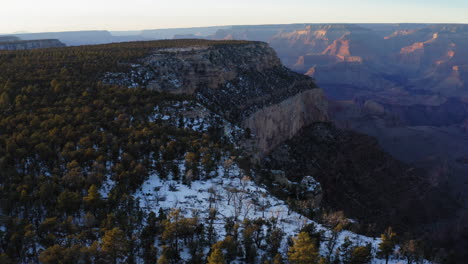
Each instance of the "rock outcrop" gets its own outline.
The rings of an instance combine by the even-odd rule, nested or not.
[[[274,50],[265,43],[259,42],[232,42],[232,45],[198,45],[191,47],[159,49],[155,50],[152,55],[144,59],[138,65],[134,65],[131,73],[126,75],[111,73],[105,77],[106,82],[134,87],[142,86],[155,90],[179,94],[181,93],[193,95],[215,112],[222,113],[225,118],[240,125],[244,128],[250,130],[254,137],[255,147],[259,156],[266,154],[283,141],[290,139],[303,127],[319,121],[327,121],[327,102],[321,90],[317,88],[311,78],[291,71],[282,65]]]
[[[58,40],[54,39],[47,39],[43,40],[14,40],[2,42],[0,42],[0,50],[27,50],[34,49],[49,48],[64,47],[65,45]]]
[[[104,78],[104,82],[132,87],[140,86],[160,91],[193,95],[206,107],[230,121],[244,128],[249,137],[237,143],[246,149],[245,155],[252,155],[265,173],[257,179],[272,187],[275,193],[294,199],[299,199],[291,189],[274,187],[279,175],[286,175],[282,181],[291,186],[300,185],[309,174],[317,180],[323,188],[325,206],[342,211],[364,223],[363,230],[368,225],[379,223],[378,229],[366,231],[380,231],[388,225],[396,226],[399,231],[407,231],[423,225],[449,212],[434,211],[443,205],[445,197],[431,200],[441,192],[427,180],[424,170],[417,170],[393,158],[382,150],[374,138],[338,129],[328,121],[328,102],[310,77],[296,73],[282,66],[274,51],[266,43],[254,42],[226,42],[222,45],[215,45],[211,42],[193,40],[197,45],[190,46],[154,49],[151,54],[132,66],[128,73],[109,73]],[[370,111],[385,112],[384,105],[377,101],[370,101],[366,104]]]
[[[277,104],[261,109],[250,116],[242,122],[243,126],[249,128],[255,136],[259,148],[266,153],[272,150],[278,145],[283,142],[294,137],[303,127],[319,121],[327,121],[327,113],[328,104],[321,89],[314,89],[305,91],[287,99]]]

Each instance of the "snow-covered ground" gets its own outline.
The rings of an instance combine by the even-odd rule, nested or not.
[[[330,236],[331,232],[323,226],[289,209],[286,203],[273,196],[263,187],[256,185],[254,181],[242,176],[240,169],[234,164],[227,172],[222,165],[218,169],[218,177],[207,180],[195,181],[189,186],[170,180],[162,180],[156,175],[150,176],[135,194],[135,198],[140,199],[140,206],[146,210],[157,213],[160,208],[167,210],[174,208],[180,209],[183,215],[187,217],[197,216],[201,219],[207,219],[210,208],[217,209],[217,221],[215,221],[215,228],[219,241],[225,237],[224,223],[226,218],[234,218],[241,222],[245,219],[255,219],[259,218],[270,219],[276,219],[277,227],[281,228],[285,235],[280,252],[287,253],[287,237],[296,235],[306,224],[315,223],[318,230],[323,230],[326,236]],[[339,235],[337,249],[348,236],[355,244],[364,245],[371,243],[375,253],[381,239],[363,236],[347,231],[342,231]],[[375,259],[370,263],[378,264],[385,263],[385,260]],[[326,255],[325,243],[322,243],[321,254]],[[390,263],[406,263],[402,260],[391,260]]]
[[[270,194],[266,189],[243,175],[237,164],[228,157],[224,157],[223,161],[218,166],[216,176],[209,179],[194,181],[188,186],[172,179],[171,175],[165,180],[159,178],[157,174],[152,174],[134,194],[134,199],[139,199],[140,207],[147,211],[158,213],[160,208],[167,211],[171,209],[180,209],[182,214],[186,217],[197,216],[200,220],[207,219],[211,209],[215,209],[217,212],[214,224],[218,241],[225,238],[225,223],[228,218],[234,219],[240,223],[245,219],[255,219],[262,218],[266,220],[274,220],[276,227],[282,229],[285,234],[280,251],[286,256],[288,249],[288,238],[297,234],[307,224],[314,223],[318,231],[323,231],[326,237],[330,237],[333,233],[325,227],[290,209],[286,203]],[[234,135],[243,133],[239,127],[233,125],[214,113],[208,110],[198,103],[184,101],[171,103],[166,107],[154,109],[154,115],[149,118],[152,122],[159,120],[173,125],[200,132],[206,132],[211,125],[224,126],[225,135],[235,144]],[[341,231],[338,236],[336,249],[344,242],[346,237],[352,240],[353,244],[365,246],[368,242],[372,245],[374,257],[381,239],[359,235],[348,231]],[[316,188],[321,188],[319,183],[312,176],[307,176],[302,184],[306,184],[309,192]],[[100,192],[103,197],[107,197],[108,192],[116,185],[111,180],[107,180],[101,188]],[[178,163],[180,173],[186,173],[184,161],[180,159]],[[386,261],[374,258],[371,264],[382,264]],[[395,264],[400,263],[407,263],[403,260],[392,259],[389,263]],[[327,255],[324,242],[320,250],[321,255]],[[184,260],[189,256],[187,252],[180,252]]]

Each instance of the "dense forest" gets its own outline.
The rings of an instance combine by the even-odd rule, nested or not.
[[[298,235],[288,234],[278,227],[273,219],[266,218],[246,219],[229,219],[222,223],[225,235],[222,239],[213,232],[213,223],[219,220],[215,208],[206,217],[196,216],[186,217],[176,208],[161,209],[156,212],[145,210],[134,194],[152,174],[190,187],[191,182],[220,176],[219,163],[228,168],[233,161],[239,168],[239,180],[248,180],[252,175],[253,168],[224,131],[224,124],[220,117],[214,116],[204,128],[193,129],[186,124],[191,122],[177,112],[167,110],[176,105],[197,105],[194,99],[186,95],[172,95],[144,89],[132,89],[102,83],[101,78],[108,72],[124,72],[130,70],[129,64],[151,53],[152,49],[204,45],[232,45],[246,42],[179,41],[144,42],[9,52],[0,52],[0,190],[1,196],[0,243],[0,263],[7,263],[205,263],[216,264],[237,261],[248,263],[369,263],[375,255],[388,260],[398,241],[394,232],[389,228],[382,236],[377,251],[368,243],[358,243],[349,239],[338,245],[338,234],[352,224],[341,213],[329,213],[324,217],[330,236],[313,224],[304,225]],[[410,263],[421,260],[424,252],[420,241],[409,240],[401,245],[400,254]],[[283,239],[287,239],[287,252],[280,252]],[[318,252],[321,247],[328,249],[326,256]]]

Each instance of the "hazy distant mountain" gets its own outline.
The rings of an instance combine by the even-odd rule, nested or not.
[[[213,34],[218,30],[228,28],[230,27],[201,27],[199,28],[188,28],[166,29],[145,30],[139,31],[112,31],[112,32],[103,30],[99,31],[80,31],[58,32],[33,33],[19,34],[15,34],[13,35],[25,40],[52,39],[57,39],[69,46],[88,45],[112,43],[118,42],[141,41],[164,39],[172,39],[178,35],[188,35],[192,38],[201,38]]]
[[[51,39],[29,40],[21,40],[12,38],[9,40],[1,42],[2,38],[0,36],[0,50],[28,50],[33,49],[50,48],[63,47],[66,45],[56,39]]]
[[[52,39],[57,39],[69,46],[101,44],[117,42],[133,41],[142,40],[146,40],[140,36],[114,36],[108,31],[71,31],[69,32],[56,32],[38,33],[18,34],[14,35],[24,40]]]
[[[14,36],[10,36],[6,35],[8,36],[0,36],[0,42],[8,42],[21,40],[18,37]]]
[[[165,29],[143,30],[140,35],[141,37],[149,39],[173,39],[175,35],[187,35],[191,34],[197,36],[207,36],[215,33],[216,31],[229,28],[229,26],[219,26],[215,27],[207,27],[187,28]]]
[[[423,24],[337,24],[319,25],[306,25],[234,27],[229,30],[220,30],[209,38],[217,39],[242,39],[267,41],[276,51],[283,62],[292,69],[315,78],[319,86],[324,90],[328,97],[335,100],[331,104],[330,115],[340,127],[353,130],[377,137],[380,143],[386,150],[400,159],[428,169],[431,173],[433,182],[450,182],[459,192],[468,205],[468,187],[466,178],[468,167],[464,162],[468,154],[468,25],[439,24],[435,25]]]

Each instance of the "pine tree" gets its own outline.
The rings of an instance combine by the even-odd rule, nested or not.
[[[283,259],[281,255],[282,254],[277,253],[274,258],[273,260],[273,264],[284,264]]]
[[[53,263],[60,263],[63,259],[64,252],[64,248],[59,245],[54,245],[50,247],[41,252],[39,256],[39,261],[46,264]]]
[[[384,234],[381,235],[381,241],[378,246],[378,250],[377,254],[381,257],[385,258],[386,262],[386,264],[388,264],[389,257],[391,256],[393,252],[396,245],[396,233],[394,233],[391,227],[389,227]]]
[[[76,212],[79,208],[81,203],[81,199],[78,193],[65,190],[59,195],[57,199],[57,203],[58,209],[69,214],[73,213],[71,212]]]
[[[157,224],[157,220],[156,216],[154,212],[151,212],[148,217],[147,220],[147,224],[143,229],[140,236],[141,246],[143,249],[143,259],[145,263],[153,263],[155,262],[153,261],[157,259],[157,250],[155,246],[154,247],[155,242],[155,238],[158,232]]]
[[[128,245],[127,240],[123,231],[118,228],[114,228],[111,230],[106,231],[102,239],[102,251],[108,254],[111,258],[113,263],[117,263],[117,260],[124,257],[128,249]]]
[[[88,195],[82,198],[87,206],[93,208],[99,208],[100,203],[101,199],[100,195],[98,191],[98,188],[93,183],[88,190]]]
[[[408,264],[410,264],[414,261],[418,261],[421,254],[420,251],[421,246],[420,245],[420,241],[414,240],[410,240],[405,242],[404,242],[400,250],[401,250],[401,254],[406,257],[407,261]]]
[[[219,247],[220,246],[214,246],[212,252],[208,258],[208,264],[224,264],[224,257],[222,251]]]
[[[366,246],[356,246],[358,247],[354,247],[351,253],[351,258],[349,263],[352,264],[366,264],[370,262],[372,258],[371,251],[370,247]]]
[[[4,92],[0,94],[0,106],[2,107],[6,107],[10,105],[10,98],[7,92]]]
[[[309,235],[304,232],[300,232],[297,238],[293,238],[293,246],[290,247],[288,253],[289,261],[293,264],[314,264],[318,263],[319,255],[318,251]]]
[[[166,254],[162,254],[159,258],[158,257],[157,264],[169,264],[169,262],[166,256],[164,255]]]

